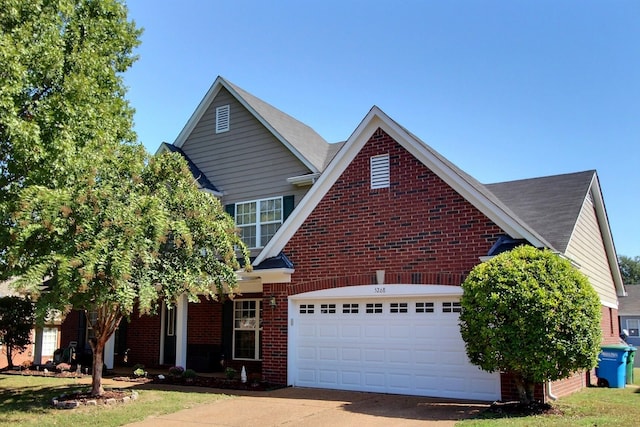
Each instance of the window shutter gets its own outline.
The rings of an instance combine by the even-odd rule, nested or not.
[[[294,208],[294,195],[290,195],[286,196],[283,196],[283,221],[287,219],[288,217],[292,212]]]
[[[390,176],[389,155],[387,154],[385,155],[375,156],[370,158],[371,176],[371,189],[389,188],[390,184]]]
[[[220,133],[224,132],[229,131],[230,125],[230,105],[225,105],[216,108],[216,133]]]
[[[233,203],[231,204],[229,204],[225,205],[225,212],[228,214],[235,220],[235,204]]]

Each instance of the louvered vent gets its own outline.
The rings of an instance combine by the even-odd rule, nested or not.
[[[230,105],[225,105],[216,108],[216,133],[226,132],[229,131],[230,119]]]
[[[371,157],[370,161],[371,169],[371,189],[389,188],[390,184],[390,177],[389,154]]]

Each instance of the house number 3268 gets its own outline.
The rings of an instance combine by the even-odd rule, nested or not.
[[[379,294],[384,294],[385,292],[385,288],[383,287],[378,287],[374,288],[374,293]]]

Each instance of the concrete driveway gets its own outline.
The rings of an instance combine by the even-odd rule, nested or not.
[[[471,417],[489,406],[487,402],[460,401],[447,399],[314,389],[302,388],[286,388],[268,392],[234,393],[231,397],[170,414],[149,418],[141,422],[130,424],[128,426],[147,427],[174,426],[208,426],[231,427],[261,426],[355,426],[359,427],[370,426],[452,426],[459,420]]]

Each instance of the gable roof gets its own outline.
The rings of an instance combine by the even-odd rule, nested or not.
[[[219,190],[214,186],[206,176],[184,152],[181,148],[177,147],[174,145],[163,142],[157,153],[160,153],[164,151],[176,152],[183,156],[187,162],[189,169],[193,176],[196,180],[200,188],[208,191],[217,195],[221,194]]]
[[[595,177],[595,170],[582,172],[497,183],[485,185],[488,189],[507,205],[522,219],[546,238],[555,249],[561,252],[565,252],[584,202],[590,191],[592,182]]]
[[[625,287],[627,294],[619,299],[619,307],[618,316],[640,316],[640,285],[630,285]]]
[[[393,120],[375,105],[339,151],[315,184],[301,201],[296,210],[296,214],[290,216],[254,261],[255,266],[262,261],[279,253],[348,166],[378,128],[384,131],[437,175],[513,238],[524,239],[537,247],[545,247],[554,249],[552,245],[483,185],[457,167]]]
[[[335,153],[335,147],[326,141],[310,127],[247,92],[223,78],[218,76],[172,145],[181,148],[193,130],[207,110],[221,89],[224,88],[304,164],[313,173],[322,172],[326,167]]]

